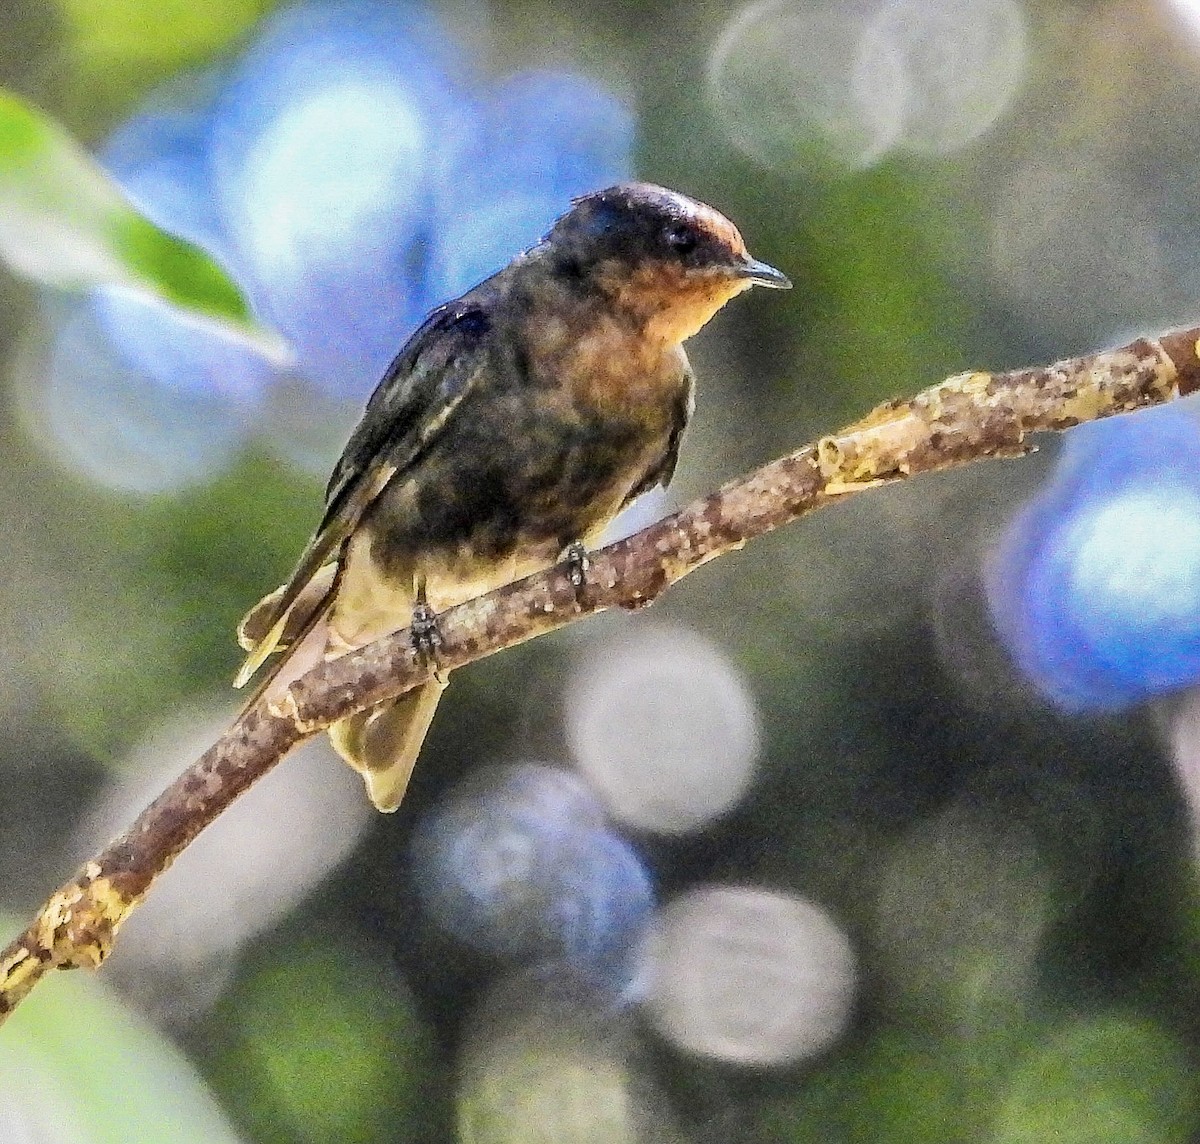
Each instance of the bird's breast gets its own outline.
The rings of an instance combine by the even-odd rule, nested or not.
[[[671,416],[687,379],[686,361],[679,346],[650,335],[620,312],[601,308],[574,314],[567,308],[529,323],[525,334],[527,367],[534,383],[556,392],[583,412],[645,426],[647,432],[655,432]]]
[[[617,321],[601,318],[583,324],[543,307],[542,317],[526,330],[522,353],[494,352],[475,386],[413,466],[396,476],[378,496],[350,544],[336,610],[335,631],[342,646],[354,646],[385,629],[408,621],[416,580],[424,580],[429,601],[437,611],[552,564],[567,542],[592,541],[666,455],[685,404],[689,374],[681,350],[652,351]]]

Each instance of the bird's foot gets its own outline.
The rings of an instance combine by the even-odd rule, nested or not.
[[[426,600],[419,598],[413,608],[410,630],[413,652],[420,659],[433,660],[436,664],[437,652],[442,644],[442,638],[437,625],[436,613]]]
[[[584,544],[580,541],[573,541],[564,548],[563,561],[569,581],[575,590],[577,601],[582,602],[583,591],[587,584],[587,574],[591,566],[591,561]]]

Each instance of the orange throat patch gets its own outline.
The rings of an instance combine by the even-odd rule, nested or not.
[[[615,296],[620,308],[642,318],[646,338],[663,346],[675,346],[694,335],[730,300],[750,287],[752,282],[716,272],[689,274],[684,268],[671,265],[657,265],[640,268],[616,289]]]

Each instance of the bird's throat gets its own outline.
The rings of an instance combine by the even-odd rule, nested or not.
[[[695,334],[731,299],[750,287],[749,281],[714,273],[694,273],[669,265],[651,265],[633,272],[614,291],[616,305],[620,310],[633,316],[642,329],[647,340],[664,348],[678,345]]]

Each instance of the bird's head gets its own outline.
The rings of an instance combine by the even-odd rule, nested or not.
[[[560,272],[600,291],[621,311],[643,323],[647,335],[671,343],[679,343],[699,330],[730,298],[755,285],[788,289],[791,283],[780,271],[751,257],[736,226],[713,208],[673,191],[647,183],[626,183],[583,196],[555,224],[543,244]]]

